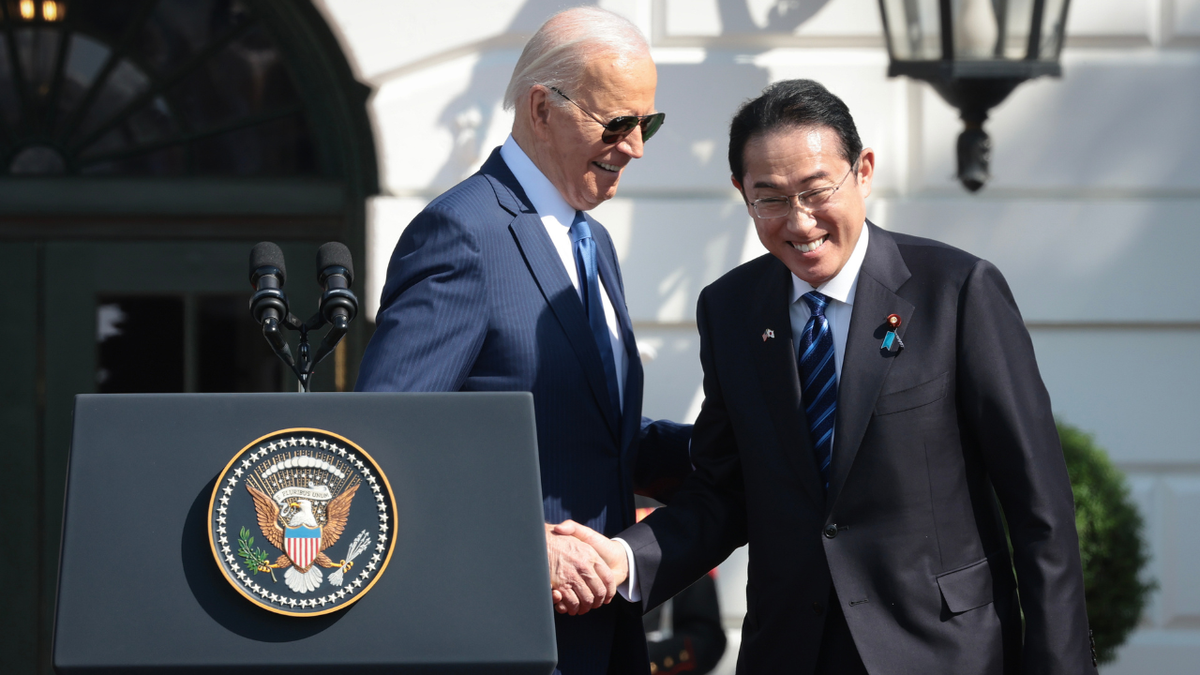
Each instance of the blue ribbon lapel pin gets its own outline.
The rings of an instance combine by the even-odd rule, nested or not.
[[[891,314],[886,318],[886,322],[890,329],[884,336],[880,349],[885,352],[898,352],[904,348],[904,342],[898,335],[897,331],[903,321],[900,316],[896,314]]]

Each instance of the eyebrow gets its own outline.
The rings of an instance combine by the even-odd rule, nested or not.
[[[817,179],[829,179],[830,175],[827,171],[821,170],[805,179],[800,183],[805,184]],[[778,185],[768,181],[758,181],[754,183],[753,187],[759,189],[783,189]]]

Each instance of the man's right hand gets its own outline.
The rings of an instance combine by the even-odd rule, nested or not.
[[[629,563],[625,548],[619,543],[586,526],[571,520],[567,520],[551,528],[551,532],[558,535],[569,535],[581,541],[598,553],[614,575],[615,585],[619,587],[629,577]]]
[[[552,531],[555,526],[546,523],[547,554],[556,612],[572,615],[580,615],[610,602],[615,596],[618,583],[610,568],[593,548],[576,537],[565,534],[557,534]]]

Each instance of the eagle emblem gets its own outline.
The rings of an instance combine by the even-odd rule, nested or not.
[[[353,567],[353,561],[344,559],[335,564],[324,551],[336,543],[344,530],[351,503],[360,483],[356,480],[345,488],[337,497],[333,497],[329,485],[309,482],[308,486],[287,486],[277,491],[270,497],[248,480],[245,485],[255,504],[258,526],[268,542],[285,552],[273,563],[258,566],[259,571],[286,568],[285,581],[294,592],[303,593],[313,591],[321,586],[323,579],[321,568],[335,568],[344,572]],[[325,472],[336,471],[335,467],[326,467]]]
[[[218,478],[210,506],[210,539],[216,559],[234,588],[260,606],[282,614],[305,615],[328,613],[354,602],[372,586],[385,567],[394,546],[394,499],[384,474],[364,450],[338,435],[315,429],[288,429],[263,437],[241,450]],[[372,504],[359,508],[354,499],[364,490]],[[347,530],[359,532],[347,544],[342,539]]]

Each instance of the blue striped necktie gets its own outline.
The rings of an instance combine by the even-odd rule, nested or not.
[[[802,296],[812,313],[801,334],[799,367],[803,401],[816,461],[824,484],[828,488],[837,398],[837,379],[835,367],[835,353],[830,326],[825,314],[829,299],[815,290]]]
[[[577,211],[569,231],[578,272],[583,304],[587,314],[590,327],[600,355],[606,379],[610,403],[618,419],[621,415],[615,363],[610,335],[604,312],[597,269],[596,245],[590,231],[590,227],[581,211]]]

